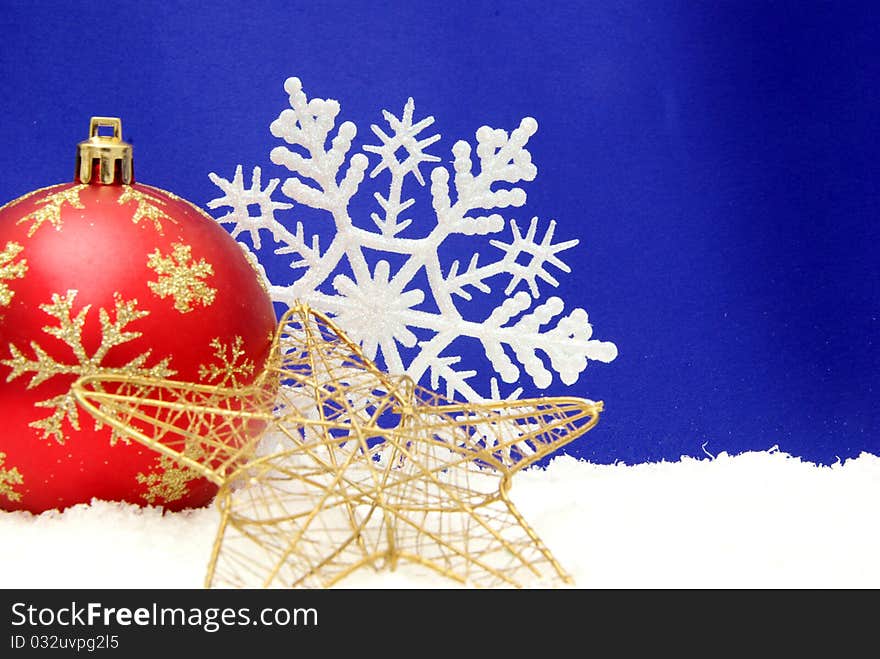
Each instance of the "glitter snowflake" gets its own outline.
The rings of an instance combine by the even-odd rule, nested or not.
[[[63,342],[72,350],[76,363],[59,362],[34,340],[29,344],[35,358],[31,359],[14,344],[10,344],[11,358],[0,362],[12,369],[6,380],[11,381],[27,373],[32,374],[27,386],[31,389],[57,376],[79,376],[96,374],[99,370],[110,373],[158,377],[169,377],[176,372],[169,368],[169,358],[165,358],[152,366],[145,366],[152,352],[148,349],[122,367],[110,368],[102,365],[110,349],[142,336],[140,332],[126,330],[127,326],[150,313],[137,308],[137,300],[126,301],[117,296],[113,315],[103,308],[98,309],[101,328],[101,343],[90,356],[83,342],[83,331],[92,305],[84,305],[76,315],[72,315],[77,291],[69,289],[64,296],[53,294],[51,303],[40,305],[41,310],[56,320],[57,326],[43,326],[43,332]],[[42,432],[42,439],[54,438],[58,444],[64,444],[66,439],[63,429],[65,417],[74,429],[80,430],[78,409],[72,390],[68,390],[47,400],[36,403],[37,407],[52,409],[51,415],[31,423],[30,426]],[[114,443],[121,437],[114,430],[110,443]]]
[[[594,339],[586,311],[576,307],[567,313],[560,297],[542,298],[544,285],[558,286],[554,271],[571,272],[561,254],[578,244],[578,240],[555,242],[555,220],[545,224],[533,217],[524,229],[516,218],[506,216],[508,209],[524,207],[527,193],[519,184],[533,180],[538,172],[526,147],[538,124],[527,116],[512,132],[483,126],[476,131],[476,149],[463,139],[452,145],[452,172],[430,149],[442,138],[433,132],[434,117],[415,119],[415,102],[409,98],[400,117],[383,110],[388,127],[370,126],[379,143],[364,145],[361,153],[351,153],[357,127],[349,120],[334,128],[341,108],[337,100],[308,99],[297,77],[284,82],[290,104],[271,125],[271,134],[287,143],[271,150],[271,161],[293,173],[283,181],[274,177],[264,187],[260,168],[255,166],[248,186],[239,164],[231,181],[211,172],[210,178],[224,193],[207,204],[212,209],[230,209],[216,220],[231,227],[231,234],[238,239],[246,235],[254,251],[262,250],[266,235],[271,236],[276,256],[288,258],[290,267],[303,273],[291,283],[268,282],[272,299],[290,308],[301,301],[331,316],[359,344],[369,359],[377,358],[390,373],[403,373],[436,389],[443,382],[447,395],[474,402],[502,396],[495,376],[512,385],[520,382],[523,369],[537,388],[548,388],[555,372],[564,384],[575,384],[591,359],[609,363],[618,354],[615,344]],[[467,381],[477,374],[463,357],[465,341],[479,346],[489,368],[489,392]],[[422,167],[429,170],[431,211],[418,223],[409,215],[420,189],[427,186]],[[302,211],[322,214],[332,223],[329,244],[321,245],[321,226],[307,233]],[[375,205],[371,211],[355,198],[367,178],[388,181],[388,187],[373,193]],[[468,240],[467,265],[447,255],[447,243]],[[488,260],[472,247],[483,242],[497,250]],[[290,201],[276,201],[278,188]],[[507,398],[519,396],[520,388],[506,393]],[[500,281],[504,295],[492,291]]]
[[[201,280],[213,275],[213,267],[202,258],[197,263],[191,258],[191,246],[176,242],[172,247],[172,254],[166,257],[161,255],[158,248],[149,256],[147,266],[156,272],[159,280],[146,282],[150,289],[161,298],[172,296],[175,302],[175,309],[181,313],[187,313],[192,311],[194,303],[209,307],[213,302],[217,291]]]
[[[155,229],[160,235],[164,235],[164,231],[163,222],[169,222],[177,224],[176,220],[159,208],[160,205],[165,206],[166,202],[156,197],[142,193],[130,186],[126,186],[124,192],[119,196],[117,204],[125,204],[132,202],[136,202],[136,208],[132,217],[132,222],[137,225],[143,220],[149,220]]]
[[[253,374],[255,365],[253,361],[244,357],[246,352],[243,347],[243,340],[241,336],[235,336],[233,342],[229,345],[222,343],[219,337],[212,340],[210,345],[214,350],[214,356],[218,363],[204,364],[199,365],[199,377],[204,382],[219,386],[230,387],[240,386],[239,379],[250,378]]]
[[[13,468],[9,469],[3,468],[6,457],[6,453],[0,452],[0,495],[4,496],[10,501],[19,501],[21,498],[21,494],[15,491],[15,487],[23,484],[24,480],[17,468]]]
[[[21,224],[30,221],[31,223],[27,233],[27,237],[32,237],[43,224],[47,222],[57,230],[61,229],[62,224],[61,215],[61,207],[66,204],[74,208],[83,209],[83,205],[79,198],[79,193],[87,186],[78,185],[47,196],[36,204],[41,207],[18,220],[15,224]]]
[[[14,242],[7,242],[4,248],[0,253],[0,306],[4,306],[8,305],[14,296],[14,292],[4,280],[8,280],[22,278],[27,270],[27,263],[25,259],[15,260],[23,250],[22,246]]]

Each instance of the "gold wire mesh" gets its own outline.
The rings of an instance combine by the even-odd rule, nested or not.
[[[453,580],[474,587],[555,586],[572,581],[507,497],[513,474],[577,438],[597,423],[603,403],[574,398],[546,398],[473,404],[453,402],[402,377],[381,372],[327,317],[303,305],[291,309],[281,320],[269,363],[251,387],[228,388],[141,377],[91,375],[78,380],[73,389],[78,402],[100,421],[218,484],[220,523],[205,576],[205,587],[330,587],[359,568],[393,569],[404,560],[423,565]]]

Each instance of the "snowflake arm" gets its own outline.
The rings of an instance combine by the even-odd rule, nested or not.
[[[285,245],[277,249],[273,252],[278,255],[291,254],[300,254],[300,259],[291,261],[290,265],[291,269],[304,268],[313,268],[319,265],[321,256],[318,236],[313,234],[311,245],[307,245],[302,222],[297,222],[295,233],[285,231],[277,233],[278,241]]]
[[[106,356],[107,352],[112,348],[140,337],[143,333],[134,331],[125,331],[125,327],[141,318],[147,316],[149,312],[137,309],[137,300],[131,300],[125,301],[117,294],[114,299],[115,309],[114,319],[103,307],[99,311],[99,317],[102,329],[102,340],[100,346],[89,361],[94,364],[100,364]],[[142,357],[146,358],[146,352]]]
[[[164,231],[163,222],[167,221],[172,223],[177,224],[176,220],[161,209],[160,206],[167,205],[165,201],[150,195],[141,192],[127,185],[125,190],[119,197],[117,203],[122,204],[126,204],[133,201],[137,204],[132,217],[132,222],[137,225],[143,220],[148,220],[152,223],[154,228],[160,235],[164,235]]]
[[[477,155],[480,161],[480,172],[474,176],[470,145],[464,141],[459,141],[453,146],[455,178],[455,185],[458,198],[454,206],[460,215],[477,208],[490,209],[522,206],[526,200],[526,192],[518,186],[493,190],[493,184],[506,182],[512,184],[522,181],[533,181],[538,171],[531,161],[531,155],[525,147],[529,139],[537,130],[537,122],[528,116],[509,135],[506,131],[483,126],[476,131]]]
[[[475,252],[472,257],[467,269],[462,275],[458,275],[459,261],[455,260],[452,264],[448,275],[444,281],[444,289],[448,294],[457,295],[469,301],[473,298],[464,288],[470,284],[485,294],[491,293],[491,288],[483,281],[490,277],[503,272],[503,261],[499,261],[491,265],[482,267],[478,267],[479,252]]]
[[[414,100],[409,97],[400,120],[387,110],[383,111],[383,115],[392,130],[392,136],[388,135],[375,124],[371,125],[372,132],[380,139],[381,145],[365,145],[364,151],[377,154],[380,158],[379,164],[370,172],[370,177],[375,178],[378,174],[387,169],[391,175],[390,191],[387,198],[376,192],[374,197],[385,212],[384,219],[374,212],[371,217],[383,236],[395,236],[412,223],[410,219],[398,221],[399,214],[414,205],[414,199],[401,200],[401,196],[404,180],[407,174],[412,174],[423,187],[425,183],[418,166],[424,162],[439,162],[438,157],[425,153],[424,149],[441,139],[439,133],[422,139],[416,139],[419,133],[434,123],[434,117],[430,116],[413,124]],[[407,155],[402,161],[397,158],[397,153],[402,147]]]
[[[275,211],[291,209],[293,205],[288,203],[276,202],[271,197],[281,180],[272,178],[264,189],[261,182],[261,170],[258,166],[253,169],[250,189],[244,187],[242,167],[238,165],[232,180],[228,180],[212,172],[208,176],[225,194],[208,202],[207,206],[212,209],[227,207],[231,210],[216,220],[222,224],[232,224],[231,233],[232,237],[237,239],[243,233],[247,231],[254,249],[259,250],[262,246],[260,231],[265,230],[271,234],[274,242],[283,245],[274,252],[279,255],[290,254],[299,254],[300,258],[291,262],[290,267],[295,269],[305,267],[316,268],[320,261],[319,237],[313,234],[310,245],[306,238],[302,222],[297,222],[295,232],[288,231],[276,218]],[[251,216],[250,206],[258,206],[259,214]]]
[[[468,217],[467,212],[476,209],[496,209],[522,206],[526,200],[526,192],[520,187],[493,189],[493,185],[504,182],[509,183],[533,180],[537,171],[525,146],[529,138],[537,129],[537,121],[527,117],[509,136],[506,131],[482,126],[476,133],[481,170],[475,177],[472,172],[471,147],[466,141],[458,141],[453,148],[457,200],[452,204],[448,186],[449,173],[444,167],[436,167],[432,173],[432,186],[433,204],[437,217],[437,225],[426,239],[422,249],[412,254],[396,276],[401,280],[410,279],[425,265],[428,259],[439,259],[437,249],[446,237],[454,232],[468,235],[493,233],[503,229],[503,219],[498,213],[483,217]],[[428,275],[433,291],[447,288],[442,277]],[[439,275],[439,262],[437,267],[430,269]]]
[[[228,207],[232,210],[216,220],[223,224],[232,224],[231,235],[236,239],[243,232],[247,232],[255,249],[261,249],[260,230],[269,230],[276,242],[285,242],[286,232],[275,216],[276,211],[291,209],[293,204],[273,201],[272,196],[281,179],[271,179],[264,189],[261,184],[261,170],[258,166],[253,168],[250,188],[244,188],[242,168],[239,164],[231,181],[224,179],[213,172],[209,174],[209,179],[223,191],[224,195],[208,202],[207,206],[211,209]],[[256,205],[260,211],[258,215],[252,217],[248,208],[252,205]]]
[[[288,93],[291,107],[283,111],[270,127],[272,134],[301,149],[304,153],[285,147],[275,147],[270,154],[271,161],[301,175],[288,178],[282,185],[282,191],[292,199],[308,206],[333,212],[340,205],[345,206],[357,190],[368,164],[367,158],[360,154],[352,157],[341,184],[337,184],[337,178],[358,130],[352,122],[341,124],[327,151],[326,143],[340,109],[338,101],[330,99],[307,99],[300,80],[294,77],[285,81],[285,89]],[[307,184],[302,178],[314,180],[318,187]]]
[[[35,359],[30,359],[12,343],[9,347],[11,358],[0,362],[12,369],[6,380],[11,381],[27,373],[33,373],[26,388],[32,389],[56,376],[80,376],[103,372],[164,378],[175,374],[167,357],[149,368],[145,365],[152,351],[145,351],[121,367],[106,367],[101,365],[110,349],[141,336],[140,332],[125,331],[125,327],[148,313],[137,309],[137,300],[125,301],[117,296],[113,316],[102,308],[99,312],[102,333],[100,345],[91,357],[82,342],[82,331],[91,307],[87,304],[73,317],[72,310],[77,291],[70,290],[63,296],[53,294],[51,303],[40,305],[42,310],[57,321],[57,325],[42,327],[45,333],[58,339],[69,347],[75,359],[74,363],[63,362],[50,355],[35,341],[30,343]],[[73,393],[69,391],[37,403],[37,407],[52,409],[50,416],[31,423],[30,426],[42,431],[44,439],[52,437],[61,445],[66,440],[61,426],[65,417],[75,429],[79,429],[78,410]],[[119,436],[114,432],[110,441],[115,442]]]
[[[504,293],[508,295],[514,291],[519,282],[525,280],[528,284],[533,297],[538,299],[539,293],[536,279],[540,278],[554,287],[558,286],[558,282],[544,267],[548,263],[567,273],[571,271],[569,266],[556,256],[557,253],[571,248],[580,242],[576,239],[553,245],[552,240],[556,225],[555,221],[551,221],[549,227],[540,243],[535,242],[538,218],[534,217],[531,221],[527,234],[523,237],[515,220],[510,221],[514,239],[510,244],[491,239],[490,244],[504,251],[503,265],[505,270],[511,273],[511,280]],[[530,259],[527,265],[520,265],[516,260],[525,253]]]
[[[541,351],[550,358],[551,364],[565,384],[574,384],[590,359],[610,363],[617,355],[617,349],[614,343],[592,340],[592,327],[584,310],[579,308],[560,320],[555,328],[542,332],[540,328],[562,313],[565,304],[559,297],[552,297],[529,314],[525,314],[515,323],[506,325],[511,319],[527,310],[531,304],[528,293],[521,292],[508,299],[492,313],[480,330],[485,335],[481,339],[488,357],[505,382],[517,382],[521,372],[504,351],[503,344],[508,345],[538,388],[547,388],[552,383],[552,374],[544,365],[537,353]]]
[[[498,385],[497,378],[494,377],[490,379],[490,393],[488,399],[491,400],[503,400]],[[523,391],[523,387],[518,387],[509,393],[505,400],[515,400],[519,398]]]
[[[446,384],[446,398],[453,399],[458,392],[466,396],[478,396],[466,380],[478,374],[476,370],[456,371],[451,367],[461,361],[461,356],[436,357],[430,365],[430,385],[432,389],[438,389],[441,378]]]
[[[228,345],[222,343],[219,337],[212,340],[210,344],[214,351],[214,357],[218,363],[200,364],[198,372],[201,380],[218,386],[231,387],[238,386],[240,378],[246,378],[252,375],[255,367],[254,362],[248,359],[243,359],[245,352],[243,348],[243,340],[241,336],[235,336],[232,344]]]
[[[418,166],[423,162],[438,162],[440,158],[425,153],[424,149],[439,140],[441,136],[436,134],[417,141],[416,137],[420,132],[434,123],[434,116],[429,116],[413,125],[414,100],[410,97],[406,104],[401,118],[399,119],[385,109],[383,115],[392,130],[392,136],[388,136],[382,129],[374,124],[370,127],[382,143],[381,146],[366,145],[363,150],[380,155],[380,162],[370,173],[370,177],[374,178],[386,168],[390,170],[393,176],[396,172],[403,176],[411,172],[421,185],[425,184]],[[403,161],[399,161],[395,154],[402,146],[408,155]]]
[[[20,224],[32,221],[27,233],[30,239],[42,225],[47,222],[57,230],[61,229],[63,223],[61,217],[62,208],[65,204],[77,209],[85,208],[79,198],[79,193],[88,186],[82,184],[49,195],[35,204],[41,207],[18,220],[15,224]]]
[[[53,294],[51,303],[45,304],[40,307],[44,312],[58,321],[58,326],[46,326],[42,328],[44,332],[64,342],[70,347],[79,363],[86,363],[90,361],[82,342],[82,332],[86,317],[92,305],[85,305],[75,317],[71,319],[71,311],[76,294],[75,290],[68,290],[63,298],[57,294]],[[47,367],[52,360],[42,349],[37,350],[38,346],[32,342],[33,347],[43,367]],[[28,387],[35,386],[44,380],[32,381]],[[45,373],[37,371],[34,377],[45,377]]]
[[[20,244],[9,241],[0,253],[0,306],[5,306],[9,304],[15,293],[4,280],[20,279],[24,276],[27,270],[27,263],[26,259],[14,260],[24,249]]]
[[[282,183],[282,192],[295,201],[311,207],[328,211],[332,217],[339,237],[353,228],[347,209],[349,201],[356,193],[368,166],[368,158],[361,153],[352,156],[340,182],[338,177],[357,131],[353,122],[343,122],[327,150],[326,144],[339,112],[339,104],[336,100],[313,99],[308,101],[298,78],[289,78],[285,83],[291,107],[283,111],[270,127],[271,133],[299,150],[295,151],[287,147],[276,147],[270,154],[272,161],[299,175],[290,177]],[[354,247],[345,252],[341,243],[335,239],[323,255],[313,260],[309,271],[284,297],[296,295],[303,299],[315,291],[335,269],[344,254],[358,278],[363,279],[369,276],[367,263],[359,249]],[[309,179],[317,183],[317,188],[302,180]]]
[[[533,297],[537,299],[540,295],[537,280],[541,279],[553,286],[558,286],[558,282],[545,267],[549,264],[564,272],[571,272],[570,267],[555,254],[571,248],[580,242],[576,239],[555,244],[552,243],[556,223],[552,220],[540,243],[535,242],[538,220],[536,216],[531,222],[526,236],[522,236],[515,220],[510,221],[513,237],[512,243],[508,243],[498,240],[489,240],[491,245],[504,251],[503,259],[483,266],[478,265],[479,252],[475,252],[466,270],[459,274],[459,260],[454,261],[444,281],[444,290],[451,295],[457,295],[467,300],[473,299],[464,287],[472,286],[484,293],[491,293],[491,288],[485,281],[499,274],[510,274],[511,279],[504,292],[507,296],[514,292],[520,282],[525,281],[528,285]],[[518,260],[523,253],[530,259],[526,265],[518,264]]]
[[[21,494],[15,491],[15,487],[23,484],[24,480],[22,475],[16,467],[8,468],[3,467],[6,457],[6,453],[0,452],[0,495],[4,496],[12,502],[21,500]]]

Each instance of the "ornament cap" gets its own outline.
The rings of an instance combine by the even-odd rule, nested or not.
[[[122,140],[121,118],[93,116],[90,121],[89,138],[78,144],[75,181],[80,183],[111,184],[123,184],[128,185],[133,182],[133,170],[132,145]],[[112,136],[102,135],[98,132],[101,127],[113,128]]]

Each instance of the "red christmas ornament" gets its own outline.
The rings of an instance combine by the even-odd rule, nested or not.
[[[76,181],[33,191],[0,208],[0,420],[0,509],[39,512],[98,499],[156,505],[172,510],[206,505],[216,493],[216,486],[162,456],[101,426],[78,407],[69,388],[81,375],[105,372],[164,377],[219,386],[249,384],[264,366],[277,322],[272,303],[259,275],[230,235],[197,207],[169,192],[133,181],[131,146],[121,140],[121,122],[114,118],[92,118],[89,139],[79,144]],[[113,126],[113,137],[99,135],[99,126]]]

